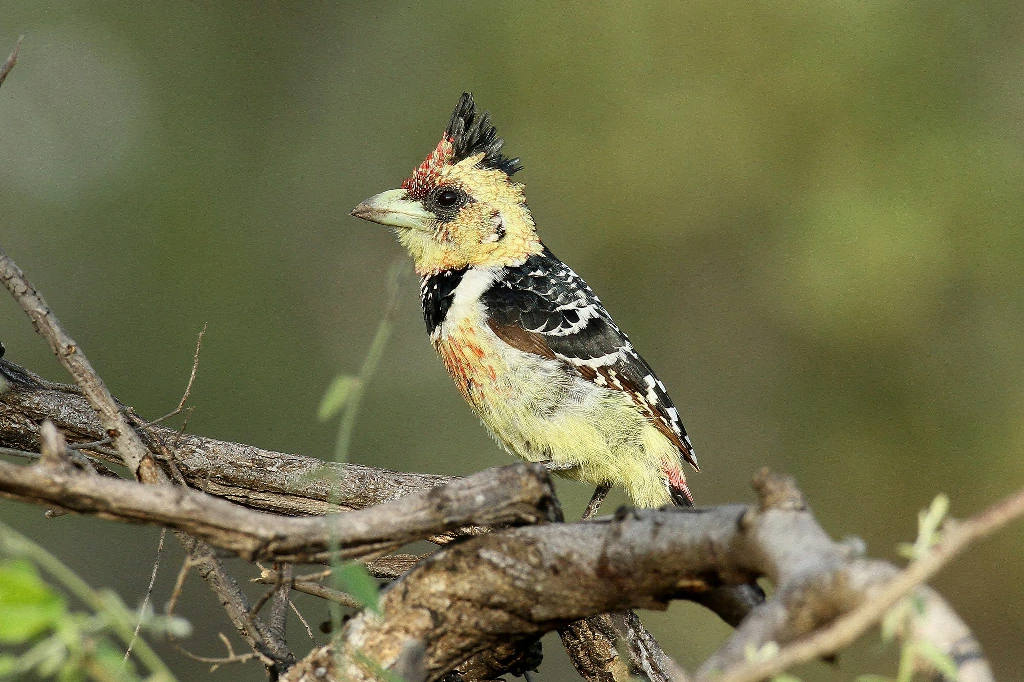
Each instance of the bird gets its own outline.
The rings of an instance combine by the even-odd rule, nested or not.
[[[489,112],[478,112],[471,92],[462,94],[438,145],[398,188],[378,193],[358,205],[350,215],[389,227],[411,256],[418,277],[423,316],[431,342],[459,390],[492,436],[512,454],[528,461],[544,463],[553,473],[602,487],[621,486],[636,507],[693,506],[693,499],[684,471],[684,462],[699,472],[696,455],[677,410],[664,385],[616,323],[589,285],[541,242],[522,185],[512,178],[522,167],[519,158],[503,155],[504,140],[498,136]]]

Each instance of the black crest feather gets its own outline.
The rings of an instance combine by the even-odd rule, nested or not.
[[[484,153],[480,166],[500,170],[510,176],[522,169],[519,157],[509,158],[500,153],[505,141],[499,136],[490,121],[490,114],[486,111],[478,117],[472,94],[464,91],[453,113],[445,134],[452,142],[454,149],[453,161],[458,162],[477,154]]]

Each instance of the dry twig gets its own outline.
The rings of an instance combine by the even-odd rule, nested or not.
[[[207,330],[208,323],[204,323],[203,329],[199,332],[193,358],[193,363],[188,381],[185,390],[177,407],[170,412],[160,417],[149,422],[149,425],[156,425],[182,412],[191,394],[192,389],[198,370],[200,355],[203,339]],[[184,431],[185,426],[183,425],[180,431]]]
[[[150,427],[153,458],[170,469],[160,448],[165,448],[172,453],[174,464],[188,485],[254,509],[293,516],[323,514],[338,510],[360,509],[400,498],[454,481],[456,477],[432,474],[404,473],[353,464],[328,463],[316,458],[265,450],[252,446],[179,433],[175,430],[154,426]],[[0,359],[0,376],[7,380],[10,389],[0,397],[0,445],[25,451],[38,450],[40,422],[51,419],[71,442],[94,442],[105,437],[102,426],[78,387],[49,382],[16,364]]]
[[[475,525],[530,524],[556,519],[557,502],[544,466],[516,463],[368,509],[350,511],[323,517],[284,517],[251,510],[201,492],[175,486],[142,486],[125,480],[93,477],[70,470],[50,471],[0,461],[0,494],[27,502],[58,505],[70,511],[118,520],[161,525],[185,532],[250,560],[263,559],[294,562],[325,562],[333,553],[342,559],[370,555],[448,531]]]
[[[161,561],[166,533],[167,528],[162,528],[160,534],[157,551],[152,570],[147,590],[142,603],[139,608],[139,614],[137,623],[131,640],[128,645],[123,659],[126,664],[129,659],[130,655],[135,642],[141,630],[143,619],[153,591],[158,570]]]
[[[13,50],[4,62],[0,67],[0,85],[1,87],[8,75],[15,65],[16,65],[24,36],[20,36]]]

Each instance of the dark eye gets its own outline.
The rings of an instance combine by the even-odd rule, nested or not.
[[[446,188],[448,189],[442,189],[435,195],[435,200],[438,205],[443,208],[452,208],[459,204],[464,200],[465,196],[461,191],[454,189]]]

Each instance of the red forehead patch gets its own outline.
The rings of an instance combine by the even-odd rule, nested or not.
[[[431,189],[436,186],[436,180],[441,168],[451,162],[454,152],[453,142],[448,138],[444,137],[411,176],[402,183],[401,188],[406,190],[412,196],[424,195]]]

